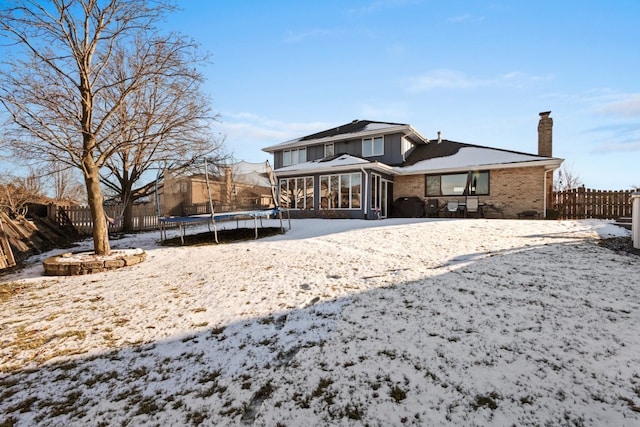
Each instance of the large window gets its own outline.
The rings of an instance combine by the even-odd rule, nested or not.
[[[305,209],[309,210],[313,209],[314,192],[313,179],[312,177],[302,177],[296,178],[281,179],[279,192],[280,202],[280,206],[284,208],[297,209]]]
[[[426,196],[452,196],[475,195],[489,195],[489,171],[471,171],[464,173],[447,174],[439,175],[426,175]]]
[[[306,148],[299,148],[301,149],[283,150],[283,166],[288,166],[306,162]]]
[[[384,154],[384,137],[377,137],[375,138],[366,138],[362,140],[362,157],[381,156]]]
[[[362,174],[359,172],[357,173],[323,176],[320,177],[320,209],[358,209],[361,207],[362,193]]]

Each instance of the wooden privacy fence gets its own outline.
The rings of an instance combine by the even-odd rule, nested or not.
[[[81,235],[91,235],[93,228],[93,222],[89,206],[62,206],[50,205],[48,215],[52,220],[61,225],[65,225],[72,224]],[[133,231],[155,230],[159,228],[157,215],[154,206],[150,204],[133,205]],[[105,206],[105,214],[112,220],[108,224],[108,232],[120,232],[123,228],[123,219],[122,217],[124,209],[122,205],[114,205],[112,206]]]
[[[553,208],[557,211],[560,218],[565,219],[585,219],[589,218],[606,219],[617,219],[623,217],[631,217],[632,213],[631,193],[635,190],[606,191],[589,189],[584,187],[563,191],[553,193]]]

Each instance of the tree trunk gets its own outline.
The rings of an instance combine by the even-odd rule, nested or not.
[[[123,232],[130,232],[134,231],[133,228],[133,199],[130,194],[127,196],[123,197],[124,204],[123,209]]]
[[[85,156],[83,163],[84,175],[87,193],[88,202],[91,212],[94,224],[92,233],[94,244],[94,250],[96,255],[110,255],[110,248],[106,216],[104,211],[102,191],[100,185],[99,169],[91,156]]]

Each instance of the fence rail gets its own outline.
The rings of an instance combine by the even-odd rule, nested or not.
[[[63,206],[49,205],[48,217],[61,225],[73,225],[80,235],[86,236],[91,235],[93,228],[93,222],[89,206]],[[133,231],[142,231],[155,230],[159,229],[159,223],[157,214],[154,206],[150,204],[133,205]],[[122,217],[124,209],[122,205],[114,205],[112,206],[105,206],[105,214],[110,220],[108,223],[108,231],[111,233],[123,231],[123,219]],[[236,210],[245,210],[262,209],[274,206],[254,204],[243,205],[215,205],[216,212],[224,212]],[[186,215],[207,214],[211,212],[209,203],[203,203],[183,208]]]
[[[590,189],[583,187],[579,188],[563,191],[553,193],[553,209],[555,209],[561,219],[585,219],[589,218],[604,219],[617,219],[623,217],[631,217],[632,213],[631,193],[635,190],[606,191]]]
[[[51,205],[48,214],[49,218],[62,225],[72,224],[81,235],[91,235],[93,228],[93,222],[89,206],[61,206]],[[158,219],[154,206],[149,204],[133,205],[133,231],[137,231],[154,230],[158,229]],[[115,205],[113,206],[105,206],[105,213],[109,219],[108,226],[109,233],[122,231],[123,227],[123,205]]]

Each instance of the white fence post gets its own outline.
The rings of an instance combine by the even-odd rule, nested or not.
[[[640,250],[640,191],[632,193],[632,229],[633,243],[633,247]]]

